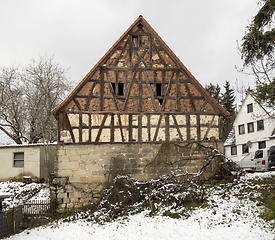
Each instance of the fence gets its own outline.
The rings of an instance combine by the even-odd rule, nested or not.
[[[21,225],[21,223],[24,217],[31,217],[48,216],[48,215],[53,213],[55,209],[54,201],[52,204],[50,200],[30,200],[26,202],[25,202],[23,206],[22,205],[14,208],[12,209],[13,210],[0,212],[0,238],[2,238],[8,235],[9,234],[15,233],[17,229],[19,229]]]
[[[20,222],[22,221],[23,217],[22,210],[22,206],[17,206],[10,211],[6,211],[0,212],[0,238],[2,238],[5,236],[16,232],[16,230],[20,228]]]
[[[54,209],[55,209],[54,202],[52,202],[49,200],[30,200],[26,202],[25,201],[23,208],[23,212],[24,216],[45,216],[49,214],[53,213]]]

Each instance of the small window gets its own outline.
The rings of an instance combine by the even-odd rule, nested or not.
[[[258,149],[261,149],[266,148],[266,141],[262,141],[258,142]]]
[[[247,107],[247,113],[253,112],[253,104],[251,103],[252,104],[248,104]]]
[[[264,121],[263,120],[259,120],[258,122],[257,120],[257,129],[258,131],[263,130],[264,130]]]
[[[239,134],[244,134],[245,132],[244,124],[240,125],[239,126]]]
[[[252,122],[250,123],[248,123],[248,132],[251,133],[249,132],[254,132],[254,123]]]
[[[161,96],[161,83],[156,83],[156,96]]]
[[[139,47],[139,40],[138,35],[133,35],[132,38],[132,46],[135,47]]]
[[[116,89],[116,83],[111,83],[113,90],[115,95],[122,96],[124,95],[124,84],[122,83],[118,83],[118,89]]]
[[[237,155],[237,146],[232,146],[231,149],[231,155]]]
[[[243,154],[248,153],[249,153],[249,149],[247,145],[248,144],[243,144],[242,147],[242,152]]]
[[[122,83],[118,83],[118,91],[117,95],[122,96],[124,95],[124,84]]]
[[[24,152],[18,152],[14,153],[14,158],[13,167],[24,167]]]

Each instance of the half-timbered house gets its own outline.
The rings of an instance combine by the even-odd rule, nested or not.
[[[54,179],[60,184],[67,182],[62,190],[57,190],[57,198],[62,201],[61,207],[66,208],[78,207],[94,199],[101,190],[104,182],[110,179],[110,174],[124,173],[140,180],[148,180],[178,169],[194,173],[199,169],[199,165],[204,161],[204,153],[200,152],[198,143],[209,146],[213,144],[223,150],[222,135],[223,118],[229,115],[207,92],[170,49],[143,17],[138,18],[84,78],[66,99],[56,108],[52,112],[58,121],[58,138],[59,146],[55,174],[62,180]]]
[[[134,142],[179,141],[217,139],[221,139],[222,121],[228,114],[205,90],[141,15],[86,76],[66,99],[52,112],[58,121],[58,140],[65,143]]]

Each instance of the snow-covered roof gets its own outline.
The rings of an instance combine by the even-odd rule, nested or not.
[[[225,142],[224,141],[224,146],[228,146],[236,144],[235,143],[235,128],[233,127],[228,135],[228,136]]]

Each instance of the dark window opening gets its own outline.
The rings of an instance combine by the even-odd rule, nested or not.
[[[249,132],[254,132],[254,123],[252,122],[250,123],[248,123],[248,132],[251,133]]]
[[[139,39],[137,35],[133,35],[132,38],[132,43],[133,47],[139,47]]]
[[[24,152],[18,152],[14,153],[14,158],[13,167],[24,167]]]
[[[262,141],[258,142],[258,149],[261,149],[266,148],[266,141]]]
[[[163,99],[159,99],[158,99],[161,106],[163,102]]]
[[[242,147],[242,152],[243,154],[248,153],[249,153],[249,149],[247,145],[245,144],[243,144]]]
[[[156,96],[161,96],[162,92],[161,91],[162,84],[160,83],[156,83]]]
[[[244,124],[240,125],[239,126],[239,134],[244,134],[245,132]]]
[[[118,91],[117,95],[122,96],[124,95],[124,84],[122,83],[118,83]]]
[[[124,94],[124,83],[118,83],[118,89],[116,89],[116,83],[111,83],[113,90],[115,95],[123,96]]]
[[[257,120],[257,129],[258,131],[263,130],[264,130],[264,124],[263,120],[259,120],[258,122]]]
[[[251,103],[252,104],[248,104],[247,107],[247,111],[248,113],[253,112],[253,104]]]
[[[231,155],[237,155],[237,146],[232,146],[231,149]]]

